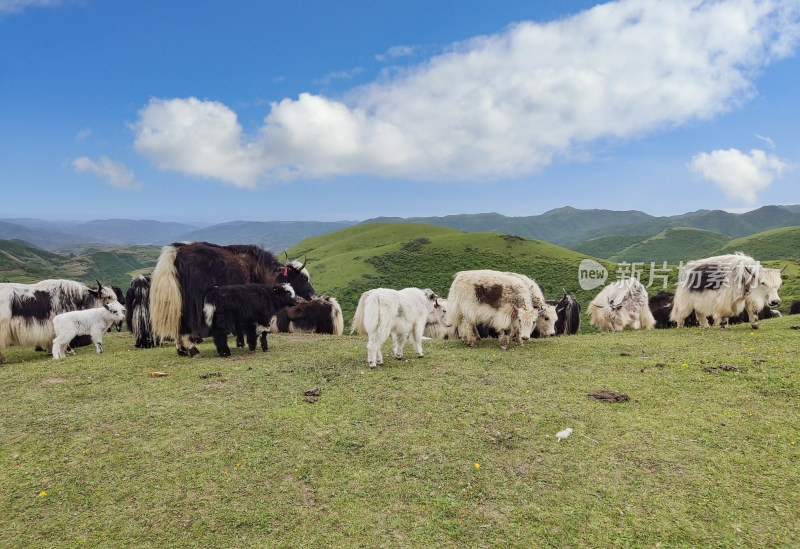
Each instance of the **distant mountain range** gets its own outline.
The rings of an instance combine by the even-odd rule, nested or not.
[[[671,228],[687,227],[713,231],[732,238],[737,238],[776,228],[800,225],[800,205],[785,206],[766,206],[746,213],[736,214],[719,210],[700,210],[680,215],[665,217],[652,216],[641,211],[583,210],[567,207],[551,210],[541,215],[522,217],[508,217],[496,213],[455,215],[440,217],[423,217],[403,218],[381,217],[370,219],[363,222],[415,222],[449,227],[468,232],[497,232],[538,239],[572,249],[585,241],[600,237],[615,236],[654,235]]]
[[[357,221],[328,222],[306,221],[279,221],[263,222],[237,221],[213,225],[174,223],[149,220],[128,220],[122,219],[96,220],[84,223],[52,222],[35,219],[1,219],[0,224],[0,239],[23,241],[48,251],[60,253],[80,253],[88,249],[107,249],[135,245],[163,245],[178,241],[204,240],[220,244],[244,243],[255,244],[277,252],[284,250],[309,237],[329,233],[357,224]]]
[[[640,211],[586,210],[564,207],[533,216],[511,217],[495,213],[453,215],[438,217],[378,217],[360,223],[382,222],[399,223],[414,222],[447,227],[466,232],[492,232],[533,238],[573,249],[584,249],[587,241],[603,237],[639,237],[621,240],[627,246],[670,229],[684,227],[711,231],[730,238],[739,238],[772,229],[800,225],[800,204],[781,206],[766,206],[746,213],[736,214],[718,210],[699,210],[675,216],[657,217]],[[111,219],[86,222],[54,222],[36,219],[0,219],[0,239],[25,241],[45,250],[62,253],[79,253],[89,248],[104,249],[129,245],[162,245],[176,241],[203,240],[221,244],[240,243],[256,244],[276,252],[284,250],[310,237],[326,234],[359,224],[355,221],[322,222],[314,221],[236,221],[213,225],[175,223],[146,220]]]

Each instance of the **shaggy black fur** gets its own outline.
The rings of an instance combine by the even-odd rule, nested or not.
[[[276,316],[278,331],[285,333],[290,331],[290,322],[294,325],[295,330],[329,334],[334,334],[333,320],[334,316],[334,309],[332,304],[326,300],[326,295],[309,300],[298,300],[297,304],[280,310]]]
[[[215,286],[240,285],[257,283],[271,286],[283,282],[291,284],[298,296],[309,298],[316,294],[313,288],[302,272],[291,265],[281,265],[273,254],[255,245],[236,245],[222,246],[205,242],[173,243],[177,250],[175,266],[183,300],[180,329],[180,334],[190,334],[194,337],[202,337],[210,335],[210,331],[204,320],[203,305],[206,294]]]
[[[203,302],[215,308],[210,328],[218,354],[224,358],[231,355],[227,342],[228,333],[244,333],[250,350],[255,351],[258,325],[268,326],[272,317],[281,309],[295,304],[295,299],[287,289],[282,286],[273,286],[262,284],[244,284],[214,287],[209,290]],[[262,351],[268,351],[267,333],[262,331],[261,336]]]
[[[796,314],[800,314],[800,300],[797,300],[792,303],[790,307],[789,312],[788,314],[792,315]]]
[[[151,332],[146,328],[151,325],[150,317],[149,296],[150,290],[151,278],[140,275],[132,281],[130,286],[126,293],[125,299],[128,304],[126,308],[126,322],[129,329],[135,335],[135,348],[150,348],[154,347],[154,342]],[[138,322],[133,321],[138,318]]]
[[[655,328],[662,329],[674,328],[678,325],[669,319],[673,307],[674,293],[663,291],[658,294],[649,298],[649,306],[650,310],[653,315],[656,322]],[[685,319],[683,324],[687,327],[700,326],[693,311]]]

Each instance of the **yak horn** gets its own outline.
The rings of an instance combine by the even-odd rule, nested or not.
[[[301,271],[305,268],[307,261],[307,255],[304,255],[304,261],[300,268],[298,269]]]
[[[783,273],[788,266],[788,264],[785,264],[780,270],[780,271],[778,272]]]

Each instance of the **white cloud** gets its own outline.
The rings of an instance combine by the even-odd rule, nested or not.
[[[361,67],[355,67],[348,70],[332,72],[328,74],[321,79],[315,81],[315,84],[328,85],[335,80],[345,80],[350,79],[359,74],[363,73],[365,69]]]
[[[700,153],[694,156],[688,166],[690,170],[715,183],[730,199],[740,199],[745,201],[749,204],[754,204],[757,199],[757,193],[767,188],[776,177],[780,177],[788,165],[775,155],[767,154],[763,150],[752,149],[748,155],[736,149],[718,150],[709,153]]]
[[[631,138],[717,115],[740,105],[754,94],[753,77],[774,59],[791,54],[798,43],[800,0],[671,1],[625,0],[601,5],[571,17],[548,23],[519,22],[498,33],[458,43],[425,63],[350,92],[342,101],[306,93],[274,103],[257,135],[246,140],[235,112],[223,104],[191,98],[154,99],[142,109],[134,126],[136,149],[164,169],[214,178],[249,188],[262,181],[359,173],[424,180],[487,180],[519,176],[540,170],[559,155],[568,156],[603,138]]]
[[[87,127],[79,131],[76,135],[76,141],[82,141],[88,138],[91,134],[91,129]]]
[[[411,56],[415,54],[417,48],[411,46],[402,45],[398,46],[394,46],[388,49],[385,53],[381,54],[375,55],[375,59],[382,62],[389,61],[398,58]]]
[[[19,13],[28,7],[41,7],[56,6],[61,4],[61,0],[0,0],[0,14]]]
[[[106,181],[110,185],[116,188],[125,190],[138,189],[142,187],[142,183],[136,180],[133,171],[129,170],[122,162],[116,162],[105,156],[100,157],[96,162],[84,156],[76,159],[72,161],[72,165],[77,173],[84,173],[89,172]]]
[[[773,150],[775,149],[775,144],[773,140],[771,138],[759,135],[760,134],[755,134],[755,137],[763,141]]]

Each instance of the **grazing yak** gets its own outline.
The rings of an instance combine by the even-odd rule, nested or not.
[[[563,297],[557,300],[547,300],[546,303],[554,307],[555,311],[556,319],[554,326],[554,335],[572,335],[577,334],[580,326],[580,313],[581,307],[578,301],[573,297],[567,294],[565,289]],[[543,332],[540,328],[540,321],[537,317],[537,323],[530,337],[537,338],[544,337]]]
[[[285,283],[274,286],[259,284],[216,286],[210,289],[205,297],[203,311],[206,324],[210,329],[219,356],[226,357],[231,355],[227,342],[227,336],[231,333],[245,335],[249,349],[254,352],[258,333],[260,333],[262,351],[268,351],[267,328],[273,316],[283,308],[296,304],[296,296],[291,285]]]
[[[673,307],[674,293],[666,291],[663,291],[649,298],[649,308],[655,320],[655,328],[661,329],[676,328],[676,322],[670,320],[670,315]],[[684,326],[699,326],[694,312],[692,312],[684,318]]]
[[[343,312],[338,302],[335,298],[328,296],[315,296],[310,300],[298,299],[296,304],[279,310],[272,320],[270,327],[270,332],[297,333],[310,333],[342,335],[344,329]]]
[[[103,352],[102,342],[103,336],[113,324],[120,322],[125,319],[125,310],[119,302],[114,301],[101,307],[60,313],[53,318],[53,326],[55,335],[52,346],[52,354],[54,359],[60,359],[65,358],[70,342],[79,336],[89,336],[94,344],[98,354]]]
[[[457,337],[456,327],[451,324],[449,320],[447,300],[440,297],[437,301],[439,305],[439,310],[435,309],[431,311],[426,321],[425,328],[423,332],[423,336],[432,339],[453,339]]]
[[[529,338],[539,314],[545,307],[544,299],[533,295],[532,288],[536,284],[530,279],[519,274],[487,270],[457,272],[448,294],[449,320],[456,327],[461,338],[468,346],[474,346],[479,336],[477,326],[483,324],[499,333],[500,349],[506,349],[512,332],[519,346]]]
[[[127,305],[126,314],[126,322],[135,339],[135,348],[150,348],[156,346],[152,334],[152,326],[150,312],[150,294],[151,278],[140,275],[132,281],[130,286],[126,293],[126,301]]]
[[[781,303],[778,292],[782,282],[781,275],[782,270],[764,268],[754,258],[739,253],[712,257],[688,262],[681,270],[670,317],[679,328],[684,326],[684,319],[693,309],[701,326],[705,328],[709,327],[709,317],[723,329],[727,328],[729,318],[746,310],[753,330],[758,328],[758,312],[766,306],[775,307]]]
[[[430,289],[408,288],[398,290],[378,288],[363,293],[359,300],[352,324],[351,333],[354,331],[360,335],[367,335],[367,361],[370,368],[383,364],[382,345],[391,334],[394,341],[394,354],[397,359],[402,359],[404,346],[407,338],[410,339],[419,358],[423,358],[422,341],[423,331],[431,312],[439,316],[440,322],[448,322],[442,318],[442,311],[438,304],[438,295]]]
[[[70,280],[52,279],[32,284],[4,283],[0,284],[0,364],[7,362],[1,351],[10,345],[39,346],[50,353],[54,336],[52,319],[59,313],[98,307],[117,301],[117,295],[111,286],[98,283],[97,289],[90,288],[82,283]]]
[[[195,356],[199,353],[193,340],[209,335],[209,329],[204,320],[203,305],[206,294],[213,286],[236,285],[256,283],[272,286],[283,283],[289,283],[297,295],[307,299],[315,295],[304,263],[287,260],[283,265],[269,252],[255,245],[233,245],[223,246],[204,242],[173,243],[163,248],[153,272],[150,291],[150,306],[153,336],[156,340],[173,339],[179,355]]]
[[[592,300],[587,309],[591,324],[597,326],[603,331],[621,331],[627,328],[634,329],[650,329],[654,327],[655,321],[648,305],[648,298],[646,288],[635,278],[631,278],[612,283],[604,287],[598,295]]]

